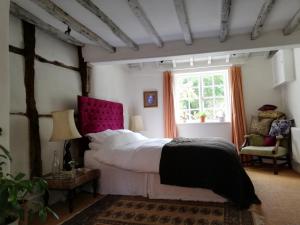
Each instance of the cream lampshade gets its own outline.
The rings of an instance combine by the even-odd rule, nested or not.
[[[53,122],[53,128],[52,137],[51,135],[50,141],[62,141],[80,138],[81,136],[78,131],[75,124],[74,117],[74,111],[75,110],[71,109],[69,110],[52,112]]]
[[[75,110],[71,109],[69,110],[52,112],[53,122],[53,131],[50,140],[54,142],[65,141],[64,147],[63,168],[66,170],[71,170],[71,166],[70,163],[72,160],[72,156],[69,149],[70,149],[71,144],[70,140],[73,139],[80,138],[81,136],[76,127],[74,119],[74,111]]]
[[[143,121],[142,116],[138,115],[135,115],[131,117],[130,127],[132,131],[136,132],[143,131],[144,129]]]

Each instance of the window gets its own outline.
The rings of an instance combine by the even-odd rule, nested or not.
[[[219,70],[217,71],[211,71],[195,73],[175,74],[175,101],[176,121],[180,123],[193,122],[199,122],[199,117],[201,113],[206,113],[206,121],[219,121],[219,117],[225,117],[225,120],[228,121],[230,113],[230,103],[229,99],[228,76],[228,70]]]

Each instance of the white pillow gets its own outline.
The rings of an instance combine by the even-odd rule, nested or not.
[[[104,142],[105,139],[110,136],[114,134],[113,130],[108,129],[106,130],[101,132],[95,133],[89,133],[85,135],[90,139],[91,142],[101,143]]]
[[[95,133],[90,133],[85,135],[90,139],[90,141],[95,143],[102,144],[108,137],[125,133],[133,133],[132,131],[124,129],[114,130],[108,129],[106,130],[101,132]]]
[[[130,132],[132,133],[123,133],[118,135],[112,136],[106,139],[106,143],[105,143],[109,149],[114,149],[126,145],[140,141],[148,139],[146,137],[138,133]]]
[[[93,142],[89,143],[89,147],[94,150],[113,150],[120,147],[125,146],[129,144],[149,139],[144,136],[138,133],[130,132],[121,133],[107,137],[104,142],[100,143]]]

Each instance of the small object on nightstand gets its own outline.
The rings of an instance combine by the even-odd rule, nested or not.
[[[54,154],[52,164],[52,172],[53,176],[58,176],[61,170],[60,167],[60,163],[57,152],[58,151],[54,150]]]

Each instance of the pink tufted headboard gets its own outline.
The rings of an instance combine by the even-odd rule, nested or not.
[[[88,133],[93,133],[103,131],[107,129],[111,129],[113,130],[120,129],[124,129],[123,106],[121,103],[112,102],[83,96],[78,96],[78,103],[79,125],[80,134],[84,135]]]

